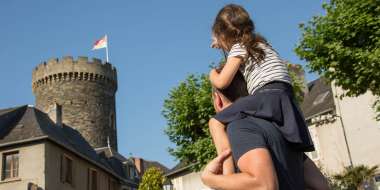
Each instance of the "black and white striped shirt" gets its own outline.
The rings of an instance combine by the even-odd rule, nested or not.
[[[248,58],[246,62],[242,64],[239,70],[243,74],[246,81],[249,94],[253,94],[256,90],[268,83],[274,81],[280,81],[285,82],[291,84],[291,79],[289,75],[287,67],[283,60],[281,60],[278,54],[268,45],[260,43],[259,46],[262,47],[265,53],[265,58],[259,63],[254,62],[251,58]],[[245,58],[247,55],[247,51],[243,45],[238,44],[234,44],[229,52],[228,57],[240,57]]]

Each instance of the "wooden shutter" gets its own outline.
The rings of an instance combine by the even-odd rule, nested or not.
[[[63,184],[65,175],[64,170],[64,160],[63,155],[61,155],[60,160],[60,180]]]
[[[91,177],[91,172],[90,168],[88,168],[87,175],[87,190],[90,190],[91,180],[90,181]]]

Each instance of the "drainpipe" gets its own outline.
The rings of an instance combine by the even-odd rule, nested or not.
[[[341,112],[340,101],[338,96],[336,99],[337,100],[337,104],[339,112],[339,115],[336,115],[335,113],[334,117],[338,117],[340,121],[342,128],[343,133],[346,146],[349,158],[350,166],[353,167],[353,163],[351,153],[348,142],[347,138],[346,131],[343,121]],[[337,93],[337,89],[335,85],[333,85],[335,89],[336,95]]]

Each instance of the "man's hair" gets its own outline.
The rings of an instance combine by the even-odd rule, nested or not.
[[[244,77],[240,71],[237,71],[237,72],[234,77],[229,86],[223,89],[218,89],[215,87],[212,88],[216,91],[217,91],[223,95],[229,100],[232,102],[236,101],[238,98],[243,97],[249,95],[247,88],[247,85],[245,80]],[[224,66],[224,64],[222,64],[215,70],[219,73],[220,73]]]

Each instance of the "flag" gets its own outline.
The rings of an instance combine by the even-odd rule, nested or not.
[[[103,48],[107,48],[107,35],[104,36],[104,37],[100,39],[95,42],[93,47],[92,50],[100,49]]]

